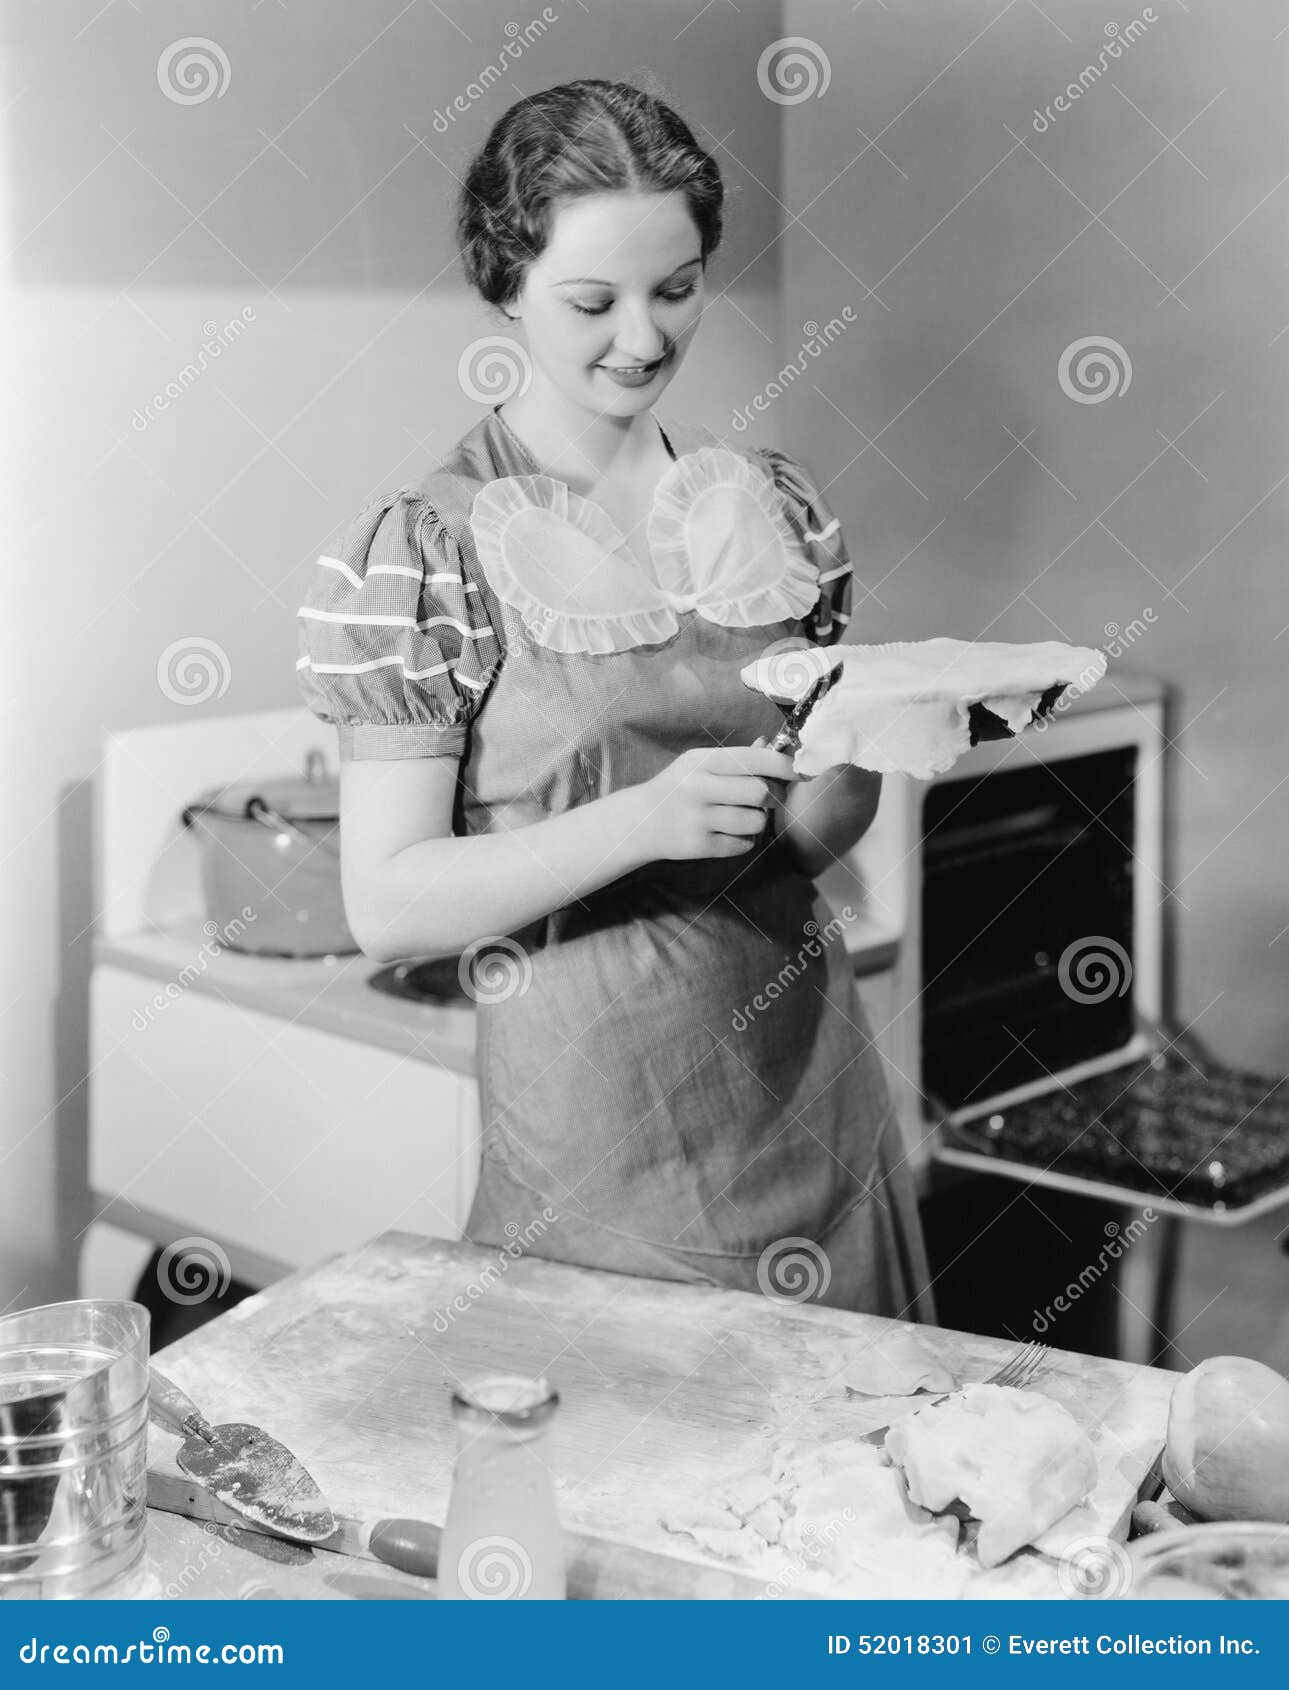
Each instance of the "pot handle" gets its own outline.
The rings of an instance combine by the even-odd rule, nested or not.
[[[287,818],[261,798],[253,797],[247,802],[246,813],[248,817],[275,831],[283,830],[291,834],[309,846],[323,850],[334,856],[340,856],[340,848],[329,839],[314,836],[293,821]]]

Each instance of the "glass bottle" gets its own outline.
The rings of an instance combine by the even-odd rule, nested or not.
[[[479,1377],[452,1393],[452,1410],[457,1429],[457,1450],[449,1506],[439,1552],[438,1593],[439,1599],[563,1599],[566,1594],[564,1547],[554,1485],[549,1429],[559,1398],[546,1380],[509,1375]]]

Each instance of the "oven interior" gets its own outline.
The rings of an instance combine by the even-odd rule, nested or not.
[[[1127,746],[930,785],[923,807],[919,1018],[922,1086],[950,1147],[1133,1194],[1204,1209],[1215,1215],[1273,1199],[1289,1182],[1289,1080],[1222,1064],[1189,1031],[1143,1025],[1135,988],[1134,904],[1137,897],[1161,895],[1159,887],[1139,885],[1134,852],[1136,747]],[[1103,1071],[1071,1075],[1080,1065],[1099,1062]]]
[[[1135,1031],[1131,971],[1133,944],[1135,747],[1123,748],[930,785],[923,809],[920,1030],[923,1087],[952,1111],[1039,1080],[1128,1045]],[[1092,942],[1117,965],[1122,984],[1107,980],[1110,991],[1069,995],[1070,970]]]

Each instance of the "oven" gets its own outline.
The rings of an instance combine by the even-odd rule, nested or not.
[[[1079,1293],[1064,1299],[1059,1342],[1069,1348],[1161,1358],[1167,1354],[1181,1223],[1239,1226],[1289,1201],[1289,1079],[1230,1068],[1173,1019],[1167,971],[1166,755],[1165,698],[1157,682],[1112,672],[1099,687],[1020,737],[977,744],[944,775],[928,782],[887,777],[875,826],[824,888],[833,900],[859,901],[867,925],[889,932],[895,955],[883,993],[860,982],[898,1104],[907,1155],[917,1168],[942,1324],[1023,1336],[1043,1335],[1046,1308],[1073,1283]],[[1130,1340],[1125,1323],[1138,1303],[1144,1312]]]
[[[831,901],[858,903],[868,927],[888,932],[897,944],[886,991],[868,1003],[897,1097],[908,1154],[919,1168],[946,1147],[943,1130],[1146,1056],[1164,1009],[1164,697],[1158,682],[1112,675],[1097,688],[1018,737],[982,742],[931,782],[888,775],[875,823],[844,865],[823,881]]]

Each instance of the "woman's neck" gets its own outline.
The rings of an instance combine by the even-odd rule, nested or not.
[[[537,385],[536,378],[524,394],[498,407],[505,423],[520,440],[543,471],[564,482],[575,492],[584,493],[604,483],[630,483],[636,473],[647,469],[663,448],[659,425],[650,410],[625,417],[589,411],[571,403],[555,390]]]

